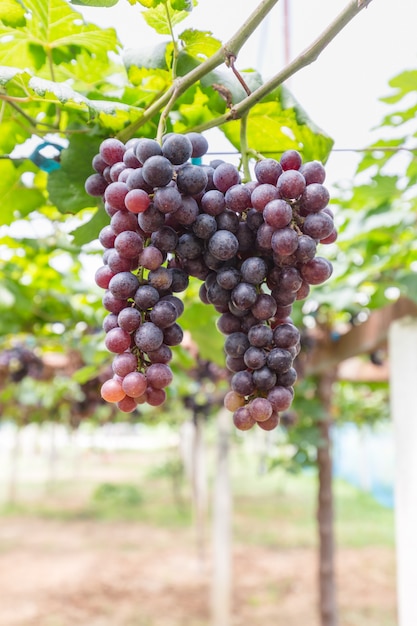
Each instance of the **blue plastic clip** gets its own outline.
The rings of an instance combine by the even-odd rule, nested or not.
[[[59,153],[65,148],[61,145],[49,142],[43,142],[35,148],[35,149],[32,153],[28,158],[37,166],[42,170],[47,172],[51,172],[60,168],[61,166],[58,159]],[[47,157],[40,152],[47,147],[52,147],[59,152],[55,157]]]

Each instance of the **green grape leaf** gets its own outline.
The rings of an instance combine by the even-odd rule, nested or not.
[[[173,27],[185,19],[189,14],[189,10],[184,10],[178,11],[167,4],[165,0],[162,4],[160,3],[148,9],[142,13],[143,16],[148,25],[155,30],[158,34],[169,35],[171,34],[171,27]],[[196,0],[192,3],[196,5]]]
[[[29,172],[35,172],[37,168],[28,161],[25,161],[16,167],[12,160],[2,159],[0,162],[0,196],[2,199],[0,213],[0,225],[11,224],[14,220],[26,216],[33,211],[40,208],[45,202],[44,196],[38,188],[29,186],[29,183],[25,185],[25,178],[23,175]]]
[[[120,129],[141,115],[142,111],[134,106],[122,102],[109,100],[93,100],[72,89],[66,82],[54,82],[38,77],[32,76],[18,68],[10,67],[0,67],[0,85],[7,86],[8,90],[20,88],[20,94],[34,92],[31,96],[31,101],[64,105],[66,109],[87,112],[91,120],[99,116],[102,125],[116,131]]]
[[[117,4],[119,0],[70,0],[70,3],[74,5],[88,6],[99,7],[107,7],[105,8],[111,7]]]
[[[146,8],[154,8],[158,6],[160,4],[166,2],[166,0],[136,0],[137,2]]]
[[[401,73],[390,80],[389,84],[395,91],[395,93],[391,95],[386,97],[380,98],[381,101],[389,104],[393,104],[398,102],[404,98],[409,92],[415,92],[416,87],[417,75],[417,70],[408,70]]]
[[[61,213],[76,213],[85,208],[94,206],[98,202],[86,193],[84,186],[85,180],[93,171],[91,164],[93,156],[98,153],[101,138],[74,134],[71,138],[68,148],[62,151],[61,156],[61,168],[49,174],[47,186],[51,202],[55,205]]]
[[[0,24],[0,64],[5,65],[24,67],[36,70],[44,66],[50,52],[55,63],[71,62],[82,49],[98,58],[107,58],[108,51],[117,51],[118,40],[114,29],[103,29],[95,25],[86,23],[79,12],[75,11],[65,0],[25,0],[25,7],[31,18],[27,20],[25,26],[18,29],[14,29],[4,24]]]
[[[198,345],[200,356],[217,364],[224,365],[224,350],[223,352],[224,341],[223,337],[216,328],[217,312],[211,307],[195,300],[187,303],[185,310],[181,316],[181,325],[184,330],[188,330],[191,334],[193,339]]]
[[[192,0],[170,0],[170,4],[173,9],[177,11],[184,11],[191,12],[193,8],[193,4]]]
[[[21,3],[16,0],[2,0],[0,7],[0,21],[2,21],[5,26],[16,27],[20,27],[26,25],[25,10]]]
[[[193,29],[184,30],[179,37],[185,47],[183,51],[198,59],[203,60],[211,56],[221,48],[221,41],[213,37],[211,32],[207,31],[201,31]]]
[[[123,61],[126,68],[128,70],[133,67],[138,68],[167,70],[168,68],[166,56],[167,47],[171,45],[166,42],[161,42],[155,46],[147,48],[135,49],[126,49],[123,54]]]
[[[103,227],[109,224],[109,217],[102,207],[99,207],[94,213],[89,221],[78,227],[70,233],[73,237],[73,244],[80,247],[93,241],[97,238],[100,231]]]

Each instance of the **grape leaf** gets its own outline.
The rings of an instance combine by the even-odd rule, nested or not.
[[[119,0],[70,0],[70,3],[74,5],[88,6],[101,7],[111,7],[117,4]]]
[[[26,22],[24,6],[15,0],[2,0],[0,7],[0,20],[7,26],[13,27],[17,27],[24,26]]]
[[[41,207],[45,202],[44,196],[38,188],[34,187],[30,187],[23,182],[22,175],[27,172],[33,172],[37,169],[28,160],[16,167],[12,160],[2,159],[0,162],[0,196],[2,200],[0,212],[0,225],[11,224],[15,219],[27,216],[31,212]]]
[[[93,170],[91,164],[93,156],[97,154],[101,140],[101,138],[75,134],[71,138],[68,148],[62,151],[61,156],[61,168],[49,174],[47,186],[51,202],[55,204],[61,213],[75,213],[87,207],[92,207],[98,202],[87,194],[84,187],[85,180]]]
[[[221,41],[213,37],[211,32],[207,31],[201,31],[194,29],[188,29],[183,31],[179,37],[184,45],[184,51],[194,57],[203,60],[211,56],[221,48]]]
[[[25,0],[25,7],[31,18],[27,20],[25,26],[15,29],[0,23],[0,64],[36,69],[44,66],[50,52],[55,62],[72,61],[80,50],[87,50],[90,55],[94,55],[99,58],[107,57],[108,51],[116,51],[118,43],[115,29],[103,29],[95,25],[87,24],[79,13],[72,9],[70,5],[63,0]]]
[[[123,61],[125,66],[128,70],[132,67],[151,69],[160,69],[167,70],[168,68],[166,57],[166,51],[168,46],[167,42],[162,42],[154,46],[147,48],[134,49],[132,48],[126,49],[123,54]]]
[[[158,6],[160,4],[164,2],[166,2],[166,0],[136,0],[137,2],[146,8],[154,8]]]
[[[195,299],[187,300],[184,312],[181,316],[181,325],[184,330],[189,330],[192,335],[194,341],[198,344],[200,356],[217,364],[224,365],[224,350],[223,352],[224,341],[223,337],[216,328],[216,321],[219,316],[217,312],[212,307],[202,303]]]
[[[395,93],[389,96],[384,97],[379,99],[383,102],[390,104],[396,103],[403,99],[410,91],[414,93],[416,88],[417,74],[417,70],[408,70],[401,73],[390,80],[389,84],[395,91]]]
[[[184,11],[191,12],[193,8],[193,4],[192,0],[170,0],[170,4],[173,9],[179,11]]]
[[[172,6],[167,4],[165,0],[162,4],[158,3],[158,5],[148,9],[142,13],[143,16],[148,25],[152,28],[159,34],[170,35],[171,33],[171,26],[173,27],[185,19],[189,14],[189,10],[176,11]],[[196,5],[196,0],[192,3]]]

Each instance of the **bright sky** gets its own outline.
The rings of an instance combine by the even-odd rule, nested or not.
[[[415,35],[417,20],[417,0],[405,0],[395,3],[390,0],[373,0],[330,44],[315,63],[304,69],[292,78],[289,85],[297,99],[313,120],[335,140],[335,148],[361,148],[371,140],[370,129],[378,124],[384,114],[384,106],[377,99],[389,93],[388,81],[403,70],[415,68],[417,64],[417,39]],[[271,12],[266,22],[262,24],[241,50],[237,64],[239,68],[256,67],[266,79],[278,71],[284,66],[283,0]],[[347,4],[349,0],[290,0],[291,50],[292,58],[310,44]],[[256,0],[199,0],[199,4],[187,20],[178,26],[178,30],[189,27],[212,31],[215,36],[224,41],[232,35],[257,4]],[[151,46],[162,39],[144,22],[138,5],[131,6],[127,0],[121,0],[111,9],[82,8],[86,20],[102,25],[115,27],[123,46],[137,48]],[[328,179],[336,181],[352,175],[357,157],[351,153],[334,152],[327,165]],[[211,140],[211,148],[222,149],[221,140],[215,134]]]

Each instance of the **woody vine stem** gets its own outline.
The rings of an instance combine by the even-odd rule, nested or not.
[[[125,142],[134,135],[136,131],[161,112],[162,117],[165,121],[176,100],[191,86],[217,67],[224,63],[228,66],[231,58],[236,59],[240,50],[246,41],[272,9],[277,4],[278,0],[263,0],[239,29],[216,53],[200,65],[184,76],[175,78],[171,87],[146,110],[142,116],[120,132],[117,137]],[[260,87],[248,95],[224,114],[205,123],[190,129],[196,132],[201,132],[210,128],[217,127],[231,120],[239,119],[255,105],[285,81],[300,70],[314,62],[328,45],[345,27],[351,20],[370,4],[371,0],[350,0],[346,7],[312,43],[292,61]]]

